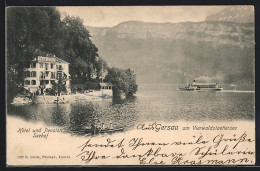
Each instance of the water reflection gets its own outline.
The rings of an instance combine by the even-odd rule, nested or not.
[[[71,113],[71,109],[69,104],[63,104],[65,105],[60,106],[62,105],[56,105],[56,107],[54,107],[51,113],[52,113],[52,117],[51,117],[52,119],[50,123],[52,123],[58,126],[63,126],[67,124],[69,120],[68,117],[69,119],[68,113]]]
[[[95,102],[80,102],[72,104],[71,105],[71,111],[69,117],[69,124],[68,129],[74,133],[79,134],[84,134],[86,129],[87,128],[91,128],[92,124],[99,128],[102,124],[105,128],[109,127],[110,123],[113,123],[113,126],[116,127],[121,126],[119,127],[130,128],[133,124],[129,121],[132,120],[137,120],[137,113],[134,107],[130,107],[135,105],[135,101],[131,100],[132,101],[124,101],[124,103],[119,104],[113,102],[109,100],[101,100],[103,101]]]
[[[253,120],[255,116],[254,113],[254,93],[249,93],[195,92],[184,92],[169,90],[163,91],[141,91],[134,97],[130,99],[118,101],[118,100],[105,99],[98,101],[79,101],[69,104],[39,104],[17,105],[9,105],[7,109],[8,115],[18,116],[26,121],[39,122],[43,122],[48,125],[53,125],[62,127],[69,132],[79,135],[84,135],[86,128],[90,128],[92,125],[109,127],[112,122],[114,127],[123,127],[126,131],[130,129],[134,129],[135,125],[146,122],[174,122],[179,120],[192,121],[213,121],[217,120],[221,121],[246,120]]]

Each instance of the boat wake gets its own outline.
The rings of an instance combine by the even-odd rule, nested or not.
[[[217,92],[221,93],[255,93],[255,91],[251,90],[224,90],[220,91]]]

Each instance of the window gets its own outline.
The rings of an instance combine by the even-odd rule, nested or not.
[[[58,79],[62,77],[62,71],[58,71],[57,73],[57,77]]]
[[[31,80],[31,85],[36,85],[36,80]]]
[[[49,71],[48,71],[46,72],[45,73],[46,77],[49,77]]]
[[[43,68],[43,63],[40,63],[40,68]]]
[[[55,75],[54,72],[51,72],[51,79],[55,79]]]
[[[48,70],[48,63],[45,64],[45,69]]]
[[[24,84],[26,85],[30,85],[30,81],[29,80],[25,80]]]
[[[40,85],[44,85],[44,80],[41,80],[40,83]]]
[[[31,68],[36,68],[36,63],[34,62],[31,63]]]
[[[53,63],[51,63],[51,69],[53,69]]]
[[[45,79],[45,76],[43,72],[40,73],[40,78],[43,79]]]
[[[36,71],[32,71],[31,73],[31,77],[36,77]]]
[[[30,71],[26,71],[26,77],[30,77],[31,75],[30,76]]]

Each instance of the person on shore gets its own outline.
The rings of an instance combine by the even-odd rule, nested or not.
[[[43,95],[44,103],[46,103],[45,95],[45,91],[44,90]]]
[[[97,128],[95,124],[93,122],[91,125],[91,133],[95,135],[96,133]]]
[[[33,93],[30,93],[29,99],[32,100],[33,98]]]
[[[113,129],[113,125],[112,122],[110,122],[109,129]]]
[[[58,104],[59,100],[59,96],[57,96],[57,99],[56,101]]]

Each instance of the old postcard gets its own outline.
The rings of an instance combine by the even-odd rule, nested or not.
[[[7,93],[6,138],[7,166],[63,166],[150,165],[255,165],[255,43],[254,6],[234,5],[232,6],[92,6],[40,7],[6,7],[6,89]]]

